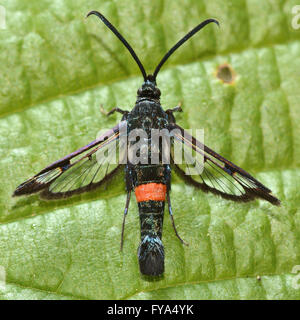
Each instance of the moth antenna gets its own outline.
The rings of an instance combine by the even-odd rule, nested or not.
[[[86,18],[90,16],[91,15],[95,15],[102,20],[103,23],[115,34],[128,50],[138,65],[144,78],[144,81],[146,81],[147,76],[144,68],[141,62],[132,48],[129,44],[124,38],[112,24],[99,12],[97,11],[91,11],[87,14]]]
[[[208,24],[212,22],[216,23],[219,27],[219,23],[217,20],[210,18],[212,19],[208,19],[202,22],[189,32],[171,48],[165,55],[157,66],[153,74],[154,79],[156,79],[156,77],[162,66],[167,60],[174,52],[176,50],[189,39],[195,34],[203,28]]]

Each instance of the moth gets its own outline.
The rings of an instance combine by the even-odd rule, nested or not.
[[[216,19],[208,19],[202,22],[190,31],[169,50],[158,64],[153,74],[147,74],[142,64],[131,46],[113,25],[99,11],[90,11],[87,16],[96,15],[113,32],[128,50],[140,69],[144,80],[137,92],[137,98],[134,108],[129,112],[116,107],[107,114],[118,112],[122,114],[121,122],[92,142],[51,164],[17,187],[12,196],[28,195],[39,192],[41,197],[45,199],[58,199],[93,190],[109,180],[121,169],[125,170],[125,177],[127,197],[123,218],[121,237],[121,251],[123,244],[125,221],[129,206],[132,191],[134,191],[139,210],[141,240],[138,250],[139,265],[141,274],[151,276],[161,276],[164,272],[164,247],[162,241],[162,235],[165,203],[166,201],[173,228],[176,235],[182,243],[186,244],[179,235],[175,226],[170,196],[171,184],[171,173],[173,169],[189,184],[206,192],[210,192],[229,200],[245,202],[258,198],[263,199],[274,205],[279,205],[280,201],[272,195],[270,190],[247,172],[214,151],[189,134],[176,123],[174,113],[183,111],[180,106],[170,109],[164,110],[160,103],[161,92],[157,86],[156,79],[161,68],[170,56],[184,43],[208,24],[213,23],[220,25]],[[180,146],[191,151],[190,158],[195,154],[202,157],[203,163],[199,166],[200,170],[189,174],[195,167],[195,162],[186,160],[181,163],[176,163],[174,150]],[[165,130],[169,133],[170,147],[163,150],[163,138],[156,139],[156,144],[152,135],[153,130]],[[142,130],[144,135],[134,141],[127,138],[133,133]],[[113,144],[118,147],[118,154],[104,156]],[[169,163],[164,160],[164,153],[170,159]],[[140,148],[135,148],[138,140]],[[114,155],[119,160],[113,161]],[[156,162],[151,161],[155,155]]]

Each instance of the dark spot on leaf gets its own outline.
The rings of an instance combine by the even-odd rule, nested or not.
[[[222,64],[224,65],[220,65],[217,70],[217,76],[221,81],[225,83],[231,84],[233,83],[235,79],[235,75],[233,69],[227,64]]]

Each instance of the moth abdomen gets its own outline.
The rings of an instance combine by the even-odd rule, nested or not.
[[[138,201],[140,221],[141,235],[141,241],[140,245],[138,249],[138,256],[140,268],[140,272],[145,275],[156,276],[160,276],[164,271],[164,248],[161,240],[162,236],[164,209],[165,202],[157,200],[150,200],[146,201]],[[146,191],[143,196],[147,195]],[[154,184],[159,186],[161,184]],[[164,194],[165,199],[165,193],[163,190]]]
[[[138,249],[138,256],[139,260],[140,272],[145,275],[154,276],[158,276],[164,273],[164,248],[161,240],[159,237],[151,234],[145,236],[142,240]]]

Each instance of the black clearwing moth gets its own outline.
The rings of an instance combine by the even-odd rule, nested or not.
[[[59,199],[95,189],[106,182],[120,170],[125,170],[127,197],[124,213],[121,236],[121,250],[123,243],[125,220],[129,207],[131,192],[134,190],[139,209],[141,236],[141,242],[138,249],[138,255],[140,271],[143,275],[152,276],[161,276],[164,272],[164,248],[162,242],[162,236],[164,209],[166,201],[174,230],[180,241],[185,244],[177,232],[174,221],[170,198],[171,180],[171,170],[174,169],[186,182],[206,192],[210,192],[229,200],[245,202],[259,198],[267,201],[274,205],[279,205],[280,201],[272,195],[270,190],[247,172],[215,152],[188,133],[176,123],[174,113],[182,111],[180,106],[165,111],[160,104],[160,97],[161,93],[156,83],[157,76],[162,66],[177,49],[205,26],[211,23],[220,24],[214,19],[208,19],[202,22],[189,32],[168,51],[157,66],[153,74],[147,74],[142,64],[133,49],[115,27],[100,13],[96,11],[90,11],[87,16],[96,15],[114,33],[128,50],[140,69],[144,80],[142,86],[138,89],[136,104],[130,112],[115,108],[107,114],[118,112],[122,114],[122,119],[120,123],[87,145],[51,164],[17,187],[12,196],[28,195],[39,192],[41,197],[45,199]],[[133,144],[129,142],[128,149],[124,138],[129,136],[133,131],[141,129],[147,134],[143,141],[149,146],[153,144],[152,129],[165,130],[170,133],[171,143],[168,150],[170,162],[166,164],[163,160],[161,139],[157,146],[158,161],[154,163],[150,161],[155,152],[148,147],[142,156],[141,149],[136,152],[139,157],[139,161],[133,161],[129,159],[129,151]],[[194,168],[189,161],[178,163],[174,161],[175,156],[174,149],[179,146],[189,149],[194,153],[202,157],[203,163],[199,172],[188,174]],[[109,157],[104,159],[104,151],[109,149],[113,144],[117,146],[119,151],[117,155],[118,161],[113,161]]]

